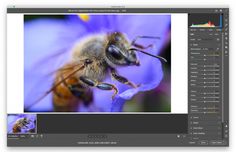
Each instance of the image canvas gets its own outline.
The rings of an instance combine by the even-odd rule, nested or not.
[[[101,14],[45,15],[26,14],[24,17],[24,112],[64,112],[91,113],[95,112],[110,113],[116,112],[120,113],[165,112],[171,112],[171,15],[157,14]]]

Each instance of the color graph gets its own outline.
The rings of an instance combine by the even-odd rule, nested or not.
[[[196,14],[190,14],[189,17],[189,27],[194,28],[222,28],[222,24],[223,24],[222,20],[222,16],[224,15],[220,14],[208,14],[202,13],[198,14],[194,13]]]

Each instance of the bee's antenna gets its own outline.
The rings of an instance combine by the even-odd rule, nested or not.
[[[155,58],[157,58],[163,60],[164,62],[168,62],[167,61],[164,57],[153,55],[144,51],[132,48],[131,50],[132,50],[143,53],[144,54],[151,56]]]

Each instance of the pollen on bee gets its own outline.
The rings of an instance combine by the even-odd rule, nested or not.
[[[90,17],[88,14],[78,14],[78,16],[81,20],[85,22],[89,21]]]

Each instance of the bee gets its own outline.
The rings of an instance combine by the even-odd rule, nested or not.
[[[65,112],[76,111],[76,110],[81,102],[86,106],[88,106],[92,103],[93,99],[93,93],[91,88],[97,88],[103,90],[108,90],[113,91],[112,99],[114,99],[118,91],[117,87],[115,85],[104,82],[105,76],[110,73],[111,77],[119,82],[134,88],[138,87],[140,85],[135,84],[123,76],[118,73],[116,69],[119,66],[139,66],[140,62],[137,55],[137,51],[153,57],[160,59],[165,62],[168,60],[160,56],[156,56],[148,53],[144,51],[146,49],[153,46],[153,45],[144,46],[137,43],[137,40],[141,38],[152,39],[160,39],[159,37],[145,36],[137,36],[133,41],[129,41],[127,37],[124,33],[118,32],[112,32],[104,34],[97,34],[89,36],[83,39],[76,44],[72,50],[72,56],[70,61],[56,71],[55,77],[52,88],[46,92],[45,96],[51,92],[53,101],[54,111],[59,112]],[[38,100],[39,102],[43,97]]]
[[[31,120],[27,118],[20,118],[20,120],[19,118],[13,126],[12,131],[14,133],[20,133],[22,129],[28,128],[27,125],[31,123]]]

